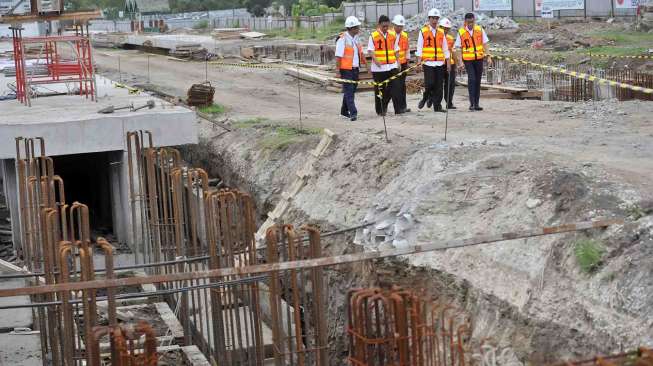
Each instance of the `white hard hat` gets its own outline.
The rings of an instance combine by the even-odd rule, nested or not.
[[[405,19],[402,15],[398,14],[396,15],[395,15],[392,21],[392,23],[398,26],[405,26]]]
[[[441,18],[439,22],[439,26],[443,27],[444,28],[451,28],[452,26],[452,22],[447,18]]]
[[[356,27],[361,25],[361,22],[354,16],[350,16],[346,18],[345,23],[345,27],[348,28]]]
[[[431,8],[428,13],[428,17],[440,17],[441,15],[440,11],[438,9],[434,8]]]

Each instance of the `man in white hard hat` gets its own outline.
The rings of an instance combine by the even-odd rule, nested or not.
[[[398,73],[398,66],[397,57],[399,50],[399,39],[394,31],[390,28],[390,19],[385,14],[379,17],[377,28],[370,36],[367,49],[372,57],[371,71],[374,81],[378,83],[387,80]],[[392,100],[395,114],[399,114],[404,113],[397,98],[396,85],[396,79],[381,85],[375,85],[375,110],[378,115],[385,115],[390,100]]]
[[[419,109],[423,108],[427,102],[430,108],[431,104],[436,112],[445,112],[441,105],[443,97],[443,86],[445,70],[450,67],[449,62],[450,55],[444,32],[438,25],[440,17],[440,11],[434,8],[428,11],[428,23],[421,28],[418,39],[417,48],[415,53],[418,58],[418,62],[421,62],[424,73],[424,85],[425,89],[422,100],[418,104]]]
[[[403,30],[405,25],[405,19],[402,15],[398,14],[393,17],[392,24],[393,22],[394,30],[399,40],[399,47],[398,60],[400,67],[400,72],[406,71],[410,59],[409,40],[409,34]],[[407,107],[406,94],[406,75],[404,72],[397,81],[397,98],[403,113],[412,111]]]
[[[450,53],[450,62],[451,66],[445,71],[444,80],[444,99],[447,104],[447,109],[456,109],[453,103],[453,96],[455,91],[456,75],[454,56],[455,47],[454,46],[455,38],[449,33],[452,27],[452,22],[447,18],[441,18],[439,24],[445,34],[448,48]]]
[[[358,35],[361,23],[355,16],[348,16],[345,21],[345,25],[346,31],[341,34],[336,43],[335,58],[336,56],[336,76],[343,79],[355,81],[359,81],[359,74],[360,66],[366,63],[362,47],[359,43],[359,39]],[[357,109],[355,105],[354,98],[357,87],[357,83],[343,83],[343,99],[341,107],[341,115],[353,121],[357,121]]]
[[[470,104],[469,111],[481,111],[484,109],[479,106],[481,84],[481,80],[483,72],[484,58],[488,57],[488,65],[492,65],[491,57],[487,53],[489,40],[483,28],[475,23],[475,15],[472,13],[466,13],[464,19],[464,25],[459,28],[457,37],[455,43],[455,47],[461,50],[458,54],[457,67],[462,70],[464,67],[468,76],[468,89]]]

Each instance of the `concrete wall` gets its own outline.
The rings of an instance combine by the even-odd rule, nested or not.
[[[20,231],[20,223],[17,182],[15,159],[4,159],[0,161],[0,174],[2,174],[3,188],[6,199],[6,204],[10,211],[10,215],[12,231],[12,238],[14,245],[14,249],[21,248],[22,243]]]
[[[366,21],[370,22],[378,18],[379,15],[384,14],[392,16],[401,13],[405,16],[412,16],[422,11],[423,6],[420,0],[407,0],[402,2],[384,3],[377,3],[376,1],[354,2],[343,2],[343,9],[345,16],[354,15],[363,17]],[[555,17],[576,17],[595,16],[600,17],[623,16],[635,16],[636,12],[635,9],[614,9],[613,4],[614,0],[585,0],[587,11],[581,10],[566,10],[554,11]],[[486,14],[496,16],[509,16],[517,18],[527,18],[540,17],[540,12],[536,10],[535,0],[513,0],[513,11],[505,11],[485,12]],[[473,10],[473,0],[452,0],[454,10],[462,8],[468,10]],[[429,0],[423,0],[426,5]],[[401,9],[403,3],[403,12]]]

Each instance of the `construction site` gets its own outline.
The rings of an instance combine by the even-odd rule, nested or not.
[[[356,94],[358,121],[341,116],[343,78],[336,74],[335,38],[344,30],[342,18],[321,24],[298,18],[292,30],[281,31],[256,25],[232,18],[209,18],[209,27],[172,27],[179,19],[158,15],[110,22],[100,10],[69,10],[62,0],[31,0],[28,5],[11,2],[0,23],[0,132],[0,366],[129,366],[322,365],[382,366],[653,365],[653,5],[640,0],[636,13],[597,15],[588,0],[583,13],[553,18],[531,18],[476,11],[491,43],[481,86],[482,113],[467,111],[467,74],[458,73],[453,101],[460,108],[440,113],[417,107],[426,84],[414,54],[405,73],[409,113],[376,115],[372,76],[362,71]],[[412,53],[428,10],[416,5],[416,15],[406,17]],[[465,9],[454,2],[448,17],[460,28]],[[360,29],[365,45],[376,24],[369,18]],[[128,6],[143,12],[156,1],[127,1]],[[309,35],[299,32],[304,20],[314,25]]]

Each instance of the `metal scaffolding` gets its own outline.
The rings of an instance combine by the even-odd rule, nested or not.
[[[16,93],[18,101],[31,107],[31,87],[46,84],[78,84],[79,91],[74,93],[96,101],[96,85],[91,43],[88,31],[84,32],[84,26],[78,27],[77,35],[34,37],[22,37],[22,27],[12,27],[14,58],[16,73]],[[28,47],[40,49],[36,59],[36,64],[40,66],[39,68],[26,67],[26,55]],[[65,44],[69,46],[71,51],[69,55],[63,54]]]

